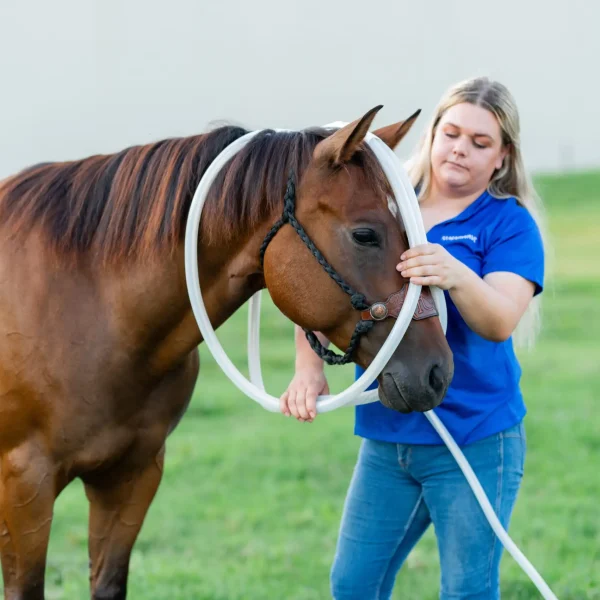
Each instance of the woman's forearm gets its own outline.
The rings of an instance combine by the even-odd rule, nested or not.
[[[296,367],[296,370],[309,367],[310,368],[324,368],[324,362],[314,351],[311,347],[302,328],[296,325],[295,326]],[[324,347],[328,347],[329,341],[324,335],[319,332],[315,332],[317,337]]]

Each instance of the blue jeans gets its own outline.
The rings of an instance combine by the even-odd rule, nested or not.
[[[336,553],[331,573],[331,589],[334,600],[389,600],[396,576],[407,556],[432,522],[436,533],[441,569],[441,585],[440,598],[444,600],[494,600],[500,597],[499,584],[499,567],[503,548],[487,521],[461,470],[445,445],[435,446],[404,445],[365,439],[362,443],[344,508]],[[512,428],[461,448],[479,480],[503,526],[507,530],[523,474],[526,445],[523,423]]]

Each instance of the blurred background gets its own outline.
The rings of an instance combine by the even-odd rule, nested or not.
[[[103,0],[0,0],[0,178],[38,161],[74,159],[165,138],[198,134],[217,121],[253,128],[297,128],[356,118],[375,105],[383,104],[376,126],[398,121],[422,107],[423,113],[397,153],[407,158],[445,88],[458,80],[485,73],[509,86],[520,108],[524,156],[548,211],[552,259],[543,300],[543,332],[536,349],[521,355],[529,448],[524,482],[509,534],[562,600],[600,599],[600,482],[599,351],[600,121],[597,117],[600,4],[574,0],[560,4],[539,0],[492,3],[476,1],[277,1]],[[203,346],[201,374],[191,409],[168,441],[166,473],[132,556],[129,598],[237,600],[274,599],[303,600],[329,598],[328,578],[343,501],[358,449],[351,407],[324,415],[308,425],[265,412],[229,384]],[[48,563],[47,598],[88,598],[87,505],[81,486],[74,481],[57,503]],[[293,328],[263,293],[262,358],[267,389],[276,396],[283,392],[293,373]],[[438,597],[439,569],[434,534],[429,530],[399,574],[394,599],[433,600]],[[507,553],[502,564],[503,598],[532,600],[540,595]],[[226,348],[240,368],[245,366],[246,307],[218,331]],[[327,369],[333,391],[340,391],[352,381],[352,367]]]
[[[381,124],[402,119],[421,107],[424,111],[422,127],[445,88],[459,79],[485,73],[507,84],[518,101],[523,121],[523,140],[530,168],[548,170],[588,167],[600,164],[597,61],[600,54],[597,26],[600,19],[600,5],[582,0],[560,3],[510,0],[494,4],[471,0],[437,2],[312,0],[280,2],[275,0],[244,1],[142,0],[4,0],[0,1],[2,89],[0,177],[34,161],[73,158],[172,136],[201,132],[210,121],[229,120],[251,128],[273,127],[296,128],[356,118],[374,105],[382,104]],[[407,152],[419,135],[416,127],[401,150]]]

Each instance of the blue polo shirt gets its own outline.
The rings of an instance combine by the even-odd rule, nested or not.
[[[434,410],[459,445],[468,444],[518,424],[527,413],[519,385],[521,370],[513,349],[512,337],[503,342],[488,341],[471,330],[462,318],[446,290],[444,291],[448,314],[447,339],[454,357],[454,376],[443,402]],[[543,291],[544,253],[540,232],[530,213],[513,199],[497,199],[486,191],[460,214],[436,225],[427,233],[428,241],[444,246],[449,253],[468,266],[481,277],[494,271],[510,271],[535,283],[535,296]],[[422,413],[402,414],[384,407],[379,401],[356,407],[355,434],[367,438],[405,444],[443,444],[442,440]],[[356,379],[364,372],[360,366],[356,366]],[[376,380],[369,389],[377,388]]]

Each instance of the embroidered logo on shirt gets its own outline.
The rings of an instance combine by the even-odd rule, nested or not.
[[[470,240],[475,243],[477,240],[477,236],[475,236],[471,234],[465,234],[467,235],[463,235],[451,236],[445,235],[440,238],[444,241],[453,241],[457,240],[466,239]]]

